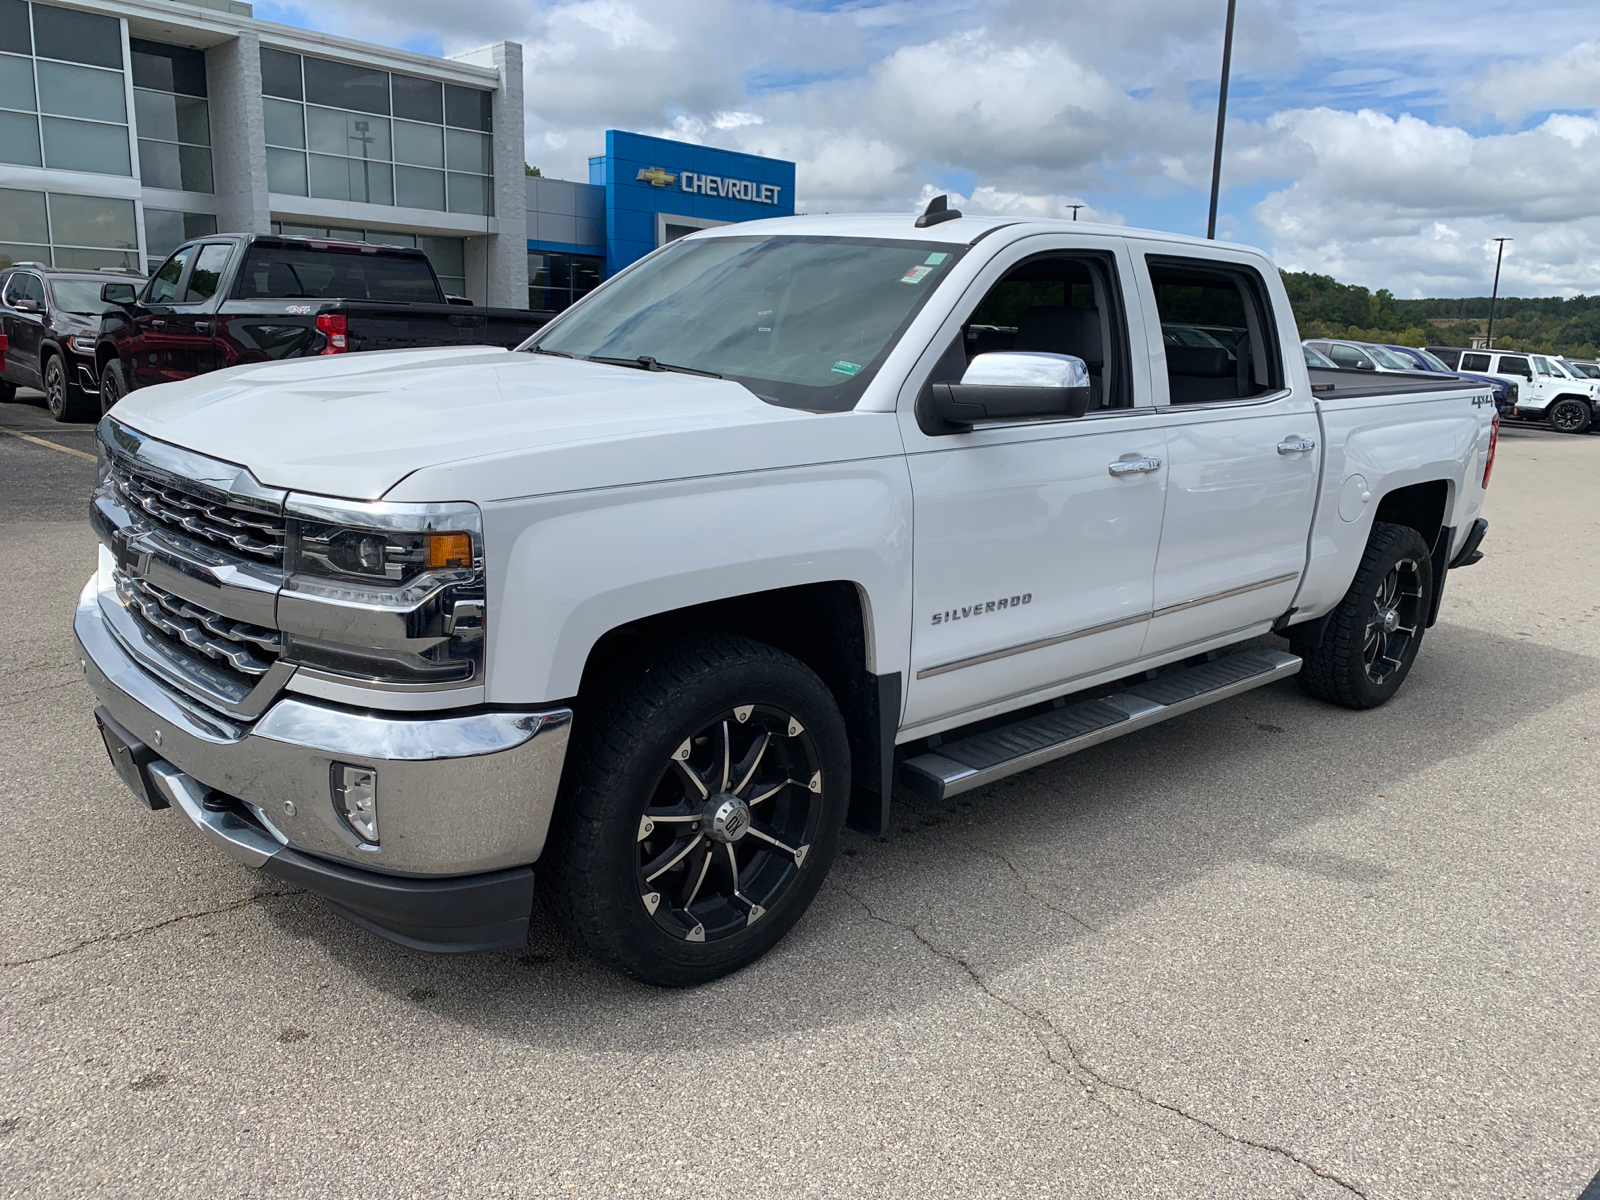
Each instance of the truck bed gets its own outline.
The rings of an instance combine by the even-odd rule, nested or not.
[[[1381,373],[1350,368],[1308,368],[1313,390],[1319,398],[1333,397],[1353,399],[1379,396],[1450,391],[1475,387],[1488,391],[1488,386],[1454,376],[1417,374]]]

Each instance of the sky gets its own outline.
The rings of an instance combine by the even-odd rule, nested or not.
[[[1226,0],[477,0],[447,5],[434,0],[280,0],[255,4],[256,17],[434,54],[452,54],[501,39],[524,44],[527,158],[550,176],[587,180],[587,157],[602,152],[605,128],[626,129],[796,160],[799,211],[910,211],[942,191],[964,212],[1064,216],[1081,203],[1081,219],[1204,235]],[[1505,296],[1600,293],[1600,3],[1565,0],[1238,0],[1218,236],[1263,247],[1286,269],[1314,271],[1404,297],[1488,294],[1494,267],[1494,237],[1509,237],[1500,287]]]

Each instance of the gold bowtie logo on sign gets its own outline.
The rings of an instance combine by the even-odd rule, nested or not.
[[[659,167],[641,168],[637,173],[636,180],[649,183],[653,186],[660,188],[669,187],[677,181],[678,176]]]

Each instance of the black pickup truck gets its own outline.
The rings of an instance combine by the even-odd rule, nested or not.
[[[247,363],[315,355],[455,344],[516,346],[553,315],[516,309],[484,308],[445,294],[428,259],[421,250],[277,235],[222,234],[196,239],[179,247],[142,287],[126,282],[105,283],[101,295],[108,304],[96,345],[96,373],[101,414],[130,390]]]

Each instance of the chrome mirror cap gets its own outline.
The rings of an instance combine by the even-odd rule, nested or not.
[[[1012,387],[1039,387],[1084,388],[1091,386],[1086,363],[1078,356],[1034,351],[995,351],[977,355],[970,363],[961,379],[962,385]]]

